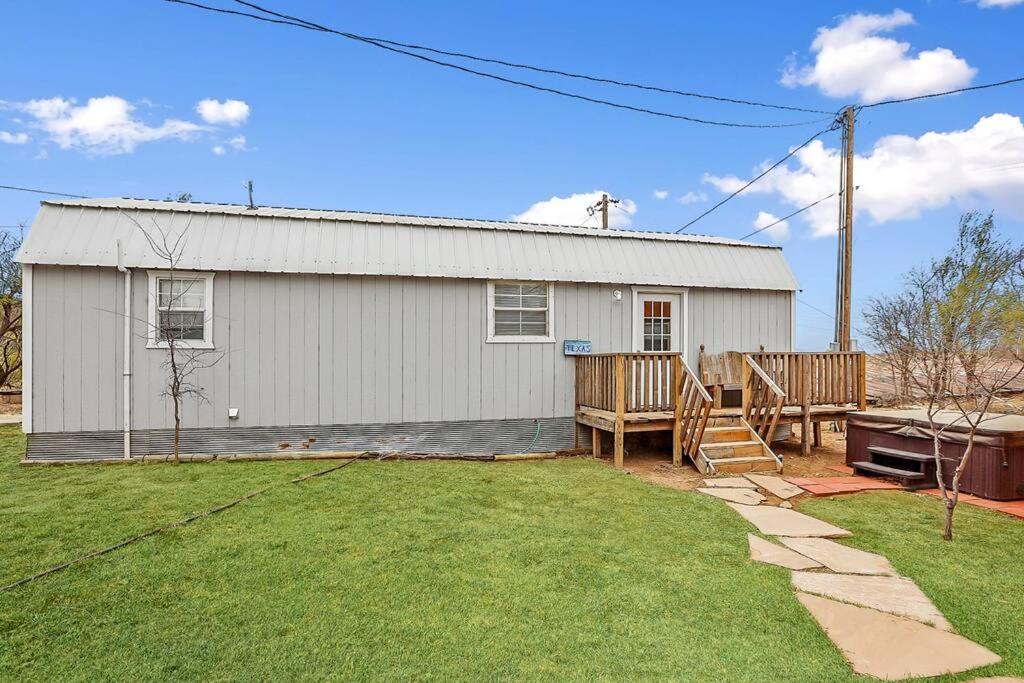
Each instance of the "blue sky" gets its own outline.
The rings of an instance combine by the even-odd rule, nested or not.
[[[616,221],[646,230],[679,227],[723,197],[724,193],[824,125],[772,130],[716,128],[604,108],[470,77],[335,37],[210,14],[154,0],[110,1],[87,10],[78,2],[16,3],[6,8],[0,39],[4,75],[0,85],[0,183],[91,195],[157,197],[188,191],[199,201],[244,202],[243,181],[253,179],[259,204],[495,218],[577,215],[583,223],[585,198],[567,199],[603,188],[628,201]],[[821,109],[1019,76],[1024,62],[1024,2],[1009,0],[977,2],[743,3],[419,3],[274,0],[272,7],[354,32],[686,90]],[[1003,233],[1024,235],[1024,164],[1024,84],[923,102],[864,109],[857,127],[858,181],[854,287],[856,305],[899,284],[899,274],[948,246],[963,209],[994,210]],[[810,307],[832,310],[836,237],[829,233],[834,204],[789,220],[788,235],[761,235],[758,239],[782,244],[804,290],[798,308],[798,347],[822,349],[831,337],[831,320]],[[758,191],[737,199],[693,226],[691,232],[736,237],[750,232],[761,211],[781,217],[835,188],[831,162],[839,135],[831,133]],[[501,70],[502,75],[688,116],[747,122],[801,122],[818,116],[712,103]],[[0,191],[0,225],[32,220],[40,197]],[[812,45],[820,27],[830,31]],[[534,206],[556,196],[567,200]]]

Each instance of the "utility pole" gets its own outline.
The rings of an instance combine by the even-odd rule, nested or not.
[[[853,238],[854,158],[854,138],[855,108],[851,105],[846,108],[841,116],[842,130],[842,143],[840,173],[840,195],[842,200],[839,213],[836,308],[835,346],[841,351],[850,351],[852,344],[851,306]]]
[[[591,217],[597,212],[602,213],[602,229],[608,229],[609,225],[609,204],[618,204],[620,200],[613,198],[609,198],[608,193],[603,193],[601,199],[593,205],[587,208],[588,213]]]
[[[245,186],[248,191],[248,209],[252,210],[256,208],[254,204],[253,193],[253,180],[248,180]]]
[[[844,209],[844,245],[845,257],[843,263],[844,269],[842,294],[844,303],[843,318],[844,335],[840,342],[842,351],[850,351],[852,335],[851,330],[851,302],[853,241],[853,201],[855,188],[854,183],[854,133],[855,111],[853,106],[848,106],[845,113],[846,147]]]

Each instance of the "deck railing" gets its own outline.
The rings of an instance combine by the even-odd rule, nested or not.
[[[757,352],[747,354],[785,394],[784,406],[840,405],[855,404],[861,410],[866,409],[866,360],[864,352]]]
[[[742,367],[743,381],[743,398],[742,411],[743,417],[754,431],[758,434],[765,443],[771,442],[786,400],[786,394],[760,365],[756,363],[750,354],[744,354]]]
[[[681,463],[681,454],[685,454],[696,462],[700,446],[713,404],[713,398],[696,375],[680,356],[676,361],[679,376],[673,434],[673,463],[678,467]]]
[[[678,353],[623,353],[619,354],[595,354],[576,357],[576,404],[608,411],[615,411],[616,393],[619,387],[616,377],[616,364],[621,362],[622,368],[623,407],[626,412],[647,412],[672,411],[675,406],[675,396],[672,390],[674,373],[673,358],[679,357]]]
[[[713,405],[712,398],[697,376],[683,360],[680,353],[652,353],[595,354],[576,357],[575,397],[577,407],[598,409],[615,413],[617,449],[625,413],[673,413],[673,461],[680,465],[682,453],[695,458]]]

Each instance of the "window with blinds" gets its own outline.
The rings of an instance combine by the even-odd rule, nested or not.
[[[490,322],[489,339],[493,341],[552,341],[551,319],[550,321],[553,286],[549,283],[511,282],[489,283]]]

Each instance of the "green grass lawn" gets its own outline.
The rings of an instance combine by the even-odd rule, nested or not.
[[[189,679],[344,678],[529,679],[850,680],[851,674],[838,653],[791,594],[787,571],[748,561],[745,536],[750,527],[724,504],[708,497],[659,488],[586,459],[523,463],[363,462],[297,485],[286,481],[331,463],[255,463],[27,468],[16,465],[23,444],[15,428],[0,428],[0,583],[278,481],[284,484],[231,510],[0,595],[0,679]],[[972,562],[952,576],[948,559],[922,540],[936,535],[938,505],[909,496],[860,496],[814,503],[814,511],[855,531],[858,544],[893,543],[893,563],[921,583],[960,630],[1006,656],[1022,652],[1020,554],[1013,558],[1003,541],[1014,533],[1019,549],[1023,525],[981,510],[963,515],[954,558],[981,548],[1001,549],[990,566]],[[910,542],[866,532],[905,509]],[[1020,654],[992,671],[1022,673]],[[974,606],[962,605],[954,588],[963,586]]]

